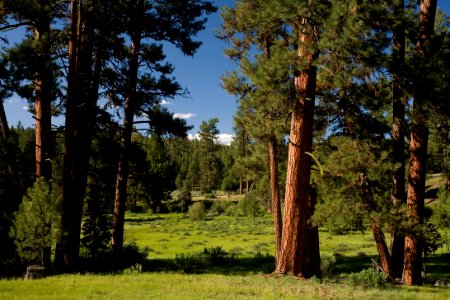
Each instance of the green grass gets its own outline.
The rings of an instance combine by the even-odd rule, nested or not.
[[[0,280],[0,299],[362,299],[450,299],[450,289],[426,287],[375,289],[362,289],[334,283],[321,283],[315,280],[300,280],[295,278],[285,277],[277,278],[258,275],[241,276],[207,275],[194,275],[155,273],[145,273],[140,274],[112,275],[72,275],[56,276],[32,281],[12,280]]]
[[[238,255],[245,257],[253,256],[258,251],[264,253],[268,252],[273,254],[274,248],[273,244],[272,223],[270,216],[260,218],[240,217],[241,218],[221,216],[212,218],[210,217],[203,221],[193,221],[181,214],[169,214],[153,215],[145,217],[141,214],[127,214],[126,218],[125,237],[126,240],[135,240],[138,246],[143,247],[147,247],[151,250],[149,258],[154,259],[173,259],[176,254],[202,251],[205,247],[220,246],[227,251],[239,252]]]
[[[0,299],[300,299],[361,299],[450,299],[450,288],[436,288],[431,285],[437,279],[450,279],[450,254],[447,248],[439,250],[438,255],[433,256],[427,260],[427,276],[424,287],[391,287],[386,290],[357,288],[334,281],[302,280],[286,276],[276,277],[263,275],[262,269],[251,262],[257,252],[273,254],[273,233],[271,217],[211,217],[204,221],[191,221],[182,214],[170,214],[164,215],[140,213],[126,213],[126,241],[134,240],[140,247],[149,246],[150,272],[139,273],[135,270],[126,270],[121,275],[70,275],[54,276],[33,281],[13,280],[0,280]],[[371,266],[371,258],[377,255],[374,241],[370,232],[363,234],[356,232],[341,236],[331,235],[328,231],[320,229],[321,256],[335,256],[337,269],[343,273],[357,272]],[[173,267],[176,254],[185,253],[198,253],[204,249],[218,246],[237,255],[232,264],[200,270],[202,274],[190,275]]]

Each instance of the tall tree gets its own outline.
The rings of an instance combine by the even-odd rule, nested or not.
[[[228,57],[236,61],[239,65],[238,72],[228,73],[222,77],[222,85],[230,93],[238,97],[239,108],[235,116],[235,123],[243,127],[243,132],[247,133],[255,140],[266,144],[269,161],[269,184],[271,192],[271,204],[270,209],[273,215],[275,240],[275,258],[278,263],[281,250],[281,236],[282,226],[280,192],[279,185],[278,148],[280,141],[287,131],[286,126],[289,108],[288,103],[293,86],[290,80],[289,66],[283,64],[278,57],[283,50],[283,43],[288,35],[280,24],[279,19],[271,15],[258,13],[265,4],[259,1],[241,1],[236,3],[235,8],[224,8],[222,14],[223,24],[218,36],[231,42],[233,47],[225,50]]]
[[[203,121],[200,126],[200,129],[198,133],[201,147],[201,155],[200,164],[201,170],[200,179],[202,191],[206,193],[210,193],[217,186],[218,182],[218,165],[217,148],[216,144],[218,140],[219,131],[217,128],[218,118],[213,118],[207,121]]]
[[[116,38],[118,31],[117,26],[118,22],[117,15],[113,9],[114,5],[105,1],[83,1],[73,0],[70,4],[70,23],[69,21],[67,92],[65,106],[66,117],[65,122],[65,131],[64,154],[62,186],[61,223],[62,235],[57,244],[55,259],[56,268],[60,271],[69,271],[75,269],[79,256],[82,210],[85,196],[92,136],[95,129],[100,82],[103,65],[109,55],[107,49],[109,45],[111,53],[114,49],[113,45],[117,44]]]
[[[414,98],[412,116],[412,124],[410,140],[410,161],[408,175],[408,184],[407,197],[408,217],[410,221],[410,230],[406,233],[405,242],[405,253],[403,271],[403,280],[406,285],[420,285],[422,282],[421,274],[422,270],[423,238],[420,233],[420,230],[415,230],[423,225],[424,209],[425,183],[427,151],[428,138],[427,109],[427,105],[430,101],[429,96],[430,92],[433,88],[433,83],[429,80],[426,70],[426,66],[431,56],[431,43],[434,32],[435,19],[437,6],[437,0],[422,0],[420,6],[419,26],[416,46],[419,72],[414,93]]]
[[[131,0],[126,3],[127,16],[125,33],[131,41],[131,45],[126,56],[128,60],[126,71],[127,76],[124,96],[125,100],[124,109],[124,120],[116,187],[116,194],[114,202],[114,217],[112,235],[112,243],[115,253],[121,253],[123,248],[123,233],[128,171],[129,152],[133,128],[134,116],[145,106],[156,105],[163,97],[172,97],[180,91],[179,85],[164,76],[172,72],[172,68],[167,64],[160,64],[164,57],[161,44],[157,46],[157,42],[166,41],[178,48],[186,55],[193,55],[201,43],[192,40],[193,35],[203,29],[206,20],[201,17],[216,10],[209,1],[188,0],[176,2],[168,1],[155,2],[143,0]],[[142,64],[147,64],[150,74],[139,79],[139,72]],[[159,80],[153,78],[151,72],[162,74]],[[144,41],[151,41],[150,45],[143,45]]]
[[[393,27],[392,64],[391,68],[393,85],[392,91],[393,105],[392,143],[392,154],[393,166],[391,200],[395,209],[400,207],[406,202],[405,161],[405,97],[405,76],[404,72],[405,56],[405,40],[404,1],[400,0],[393,2],[393,16],[394,22]],[[404,244],[404,234],[397,229],[394,229],[391,234],[391,243],[390,247],[391,263],[391,274],[393,278],[400,278],[403,270]]]

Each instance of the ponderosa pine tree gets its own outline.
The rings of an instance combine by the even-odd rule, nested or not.
[[[67,92],[65,106],[65,132],[61,214],[61,226],[63,233],[57,244],[55,259],[55,264],[58,271],[70,271],[76,268],[79,255],[82,212],[85,197],[92,137],[95,127],[98,109],[97,104],[104,63],[115,49],[114,45],[120,45],[117,40],[120,22],[117,4],[106,1],[81,1],[73,0],[70,4],[70,15],[68,39],[67,76]]]
[[[412,116],[412,124],[410,140],[410,159],[408,175],[407,205],[410,230],[406,233],[405,242],[405,252],[402,281],[407,285],[422,285],[422,258],[424,246],[424,242],[419,229],[423,224],[425,196],[425,182],[428,138],[428,126],[427,121],[428,117],[427,108],[427,103],[430,103],[429,95],[431,94],[434,86],[427,75],[426,66],[428,64],[432,54],[431,42],[434,33],[435,19],[437,7],[437,0],[422,0],[420,6],[419,26],[416,46],[418,67],[417,80],[415,84],[414,98]]]
[[[186,55],[193,55],[201,43],[195,41],[191,38],[198,32],[203,29],[206,20],[201,17],[216,10],[211,3],[206,1],[191,0],[174,2],[168,1],[163,1],[156,3],[144,0],[131,0],[126,2],[125,7],[127,14],[125,29],[125,33],[129,38],[131,43],[125,56],[127,58],[124,112],[124,119],[116,187],[116,194],[114,202],[114,217],[112,235],[112,243],[115,253],[121,253],[123,246],[123,234],[127,180],[129,170],[128,161],[134,117],[145,106],[150,107],[158,104],[161,99],[168,97],[174,97],[180,90],[179,85],[165,76],[173,72],[170,65],[162,63],[164,56],[160,42],[166,41],[178,48]],[[139,72],[143,64],[147,64],[150,73],[139,79]],[[161,74],[159,79],[152,77],[157,73]],[[150,45],[144,45],[145,41],[150,41]]]
[[[393,2],[393,18],[394,22],[392,32],[393,32],[392,43],[392,64],[391,69],[393,86],[392,91],[393,105],[392,109],[393,113],[392,135],[392,154],[393,166],[391,200],[395,209],[399,207],[406,202],[405,181],[405,109],[406,102],[405,91],[405,76],[404,72],[405,56],[405,47],[406,39],[405,35],[404,4],[403,0]],[[404,234],[395,228],[391,233],[391,239],[390,250],[391,262],[390,273],[393,278],[401,278],[403,268],[404,246]]]

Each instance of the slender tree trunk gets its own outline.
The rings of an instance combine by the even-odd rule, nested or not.
[[[392,184],[391,199],[394,209],[400,208],[401,204],[406,203],[405,178],[405,128],[404,124],[405,116],[405,97],[403,92],[404,84],[404,71],[403,73],[405,58],[405,32],[403,19],[404,9],[404,0],[396,1],[394,8],[394,15],[398,23],[394,25],[393,36],[393,60],[392,64],[393,82],[393,123],[392,127],[393,157],[394,168],[392,178]],[[399,231],[398,229],[394,229],[391,233],[391,268],[392,272],[391,276],[394,278],[401,278],[403,269],[404,251],[404,233]]]
[[[115,197],[114,202],[114,217],[112,231],[112,243],[113,249],[116,254],[120,254],[123,250],[124,234],[124,224],[125,208],[127,196],[127,185],[129,170],[129,155],[133,126],[133,121],[135,110],[134,103],[136,100],[136,94],[139,64],[139,55],[141,39],[141,32],[139,29],[141,12],[143,12],[143,2],[139,0],[134,1],[135,26],[131,35],[132,42],[130,50],[129,67],[128,90],[125,103],[125,113],[123,127],[123,132],[121,142],[121,149],[119,158]]]
[[[271,200],[271,209],[273,218],[274,226],[275,248],[275,261],[278,265],[280,258],[281,252],[282,230],[282,222],[281,209],[279,187],[278,155],[277,142],[272,138],[268,143],[269,154],[270,174]]]
[[[35,118],[36,122],[35,135],[35,140],[36,178],[43,177],[50,180],[51,175],[50,155],[51,151],[51,110],[52,94],[51,96],[52,82],[51,58],[50,49],[50,17],[44,9],[44,7],[49,5],[49,1],[39,1],[40,7],[39,17],[34,30],[34,37],[38,44],[38,48],[37,70],[35,74],[34,86],[35,92]]]
[[[50,5],[50,1],[46,0],[39,1],[38,17],[34,29],[34,37],[37,42],[38,49],[37,52],[36,71],[34,80],[35,100],[35,118],[36,122],[35,131],[35,156],[36,168],[35,175],[37,181],[40,178],[51,179],[52,175],[51,156],[52,148],[51,117],[51,111],[53,76],[51,68],[52,59],[51,56],[51,17],[48,9]],[[49,268],[51,263],[51,247],[46,247],[42,252],[42,265]],[[51,224],[45,224],[49,234],[51,230]]]
[[[276,273],[290,274],[295,276],[310,277],[316,275],[320,267],[309,263],[311,249],[319,249],[315,244],[319,239],[311,239],[308,224],[311,209],[309,208],[310,194],[310,176],[311,158],[309,154],[312,150],[314,104],[316,88],[316,67],[312,64],[317,55],[306,52],[305,48],[315,42],[312,33],[306,33],[307,22],[304,18],[301,22],[300,44],[298,52],[299,59],[306,62],[307,66],[296,75],[295,84],[299,97],[294,106],[291,117],[291,125],[289,141],[289,147],[284,214],[284,220],[282,238],[282,251],[280,261],[276,268]]]
[[[428,91],[430,87],[426,80],[422,78],[416,86],[414,98],[412,117],[412,125],[410,141],[410,163],[408,177],[407,206],[411,229],[406,233],[405,244],[405,254],[403,272],[403,280],[406,285],[422,285],[422,280],[421,275],[422,269],[423,239],[420,233],[414,228],[423,224],[426,165],[428,138],[427,116],[426,103],[429,96]],[[434,32],[434,24],[437,4],[437,0],[422,0],[420,8],[419,33],[417,44],[417,48],[418,56],[425,61],[428,56],[427,44]]]

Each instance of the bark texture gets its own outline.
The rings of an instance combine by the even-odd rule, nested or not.
[[[271,200],[271,210],[273,218],[274,226],[275,248],[275,259],[277,265],[280,260],[281,252],[282,230],[282,222],[281,209],[279,187],[279,181],[278,158],[278,150],[276,141],[272,138],[268,143],[269,154],[270,174]]]
[[[427,114],[426,107],[429,86],[424,75],[417,84],[414,99],[412,117],[412,124],[410,142],[410,163],[408,175],[408,186],[407,197],[408,217],[410,221],[410,229],[406,235],[405,240],[405,254],[403,270],[403,282],[407,285],[422,285],[422,280],[421,276],[422,268],[423,241],[419,230],[415,230],[423,224],[423,217],[425,186],[426,164],[428,140]],[[422,0],[420,7],[419,32],[417,43],[417,55],[424,63],[428,56],[427,44],[433,35],[436,10],[437,0]]]
[[[63,173],[61,225],[63,233],[57,245],[55,257],[55,264],[58,272],[70,272],[76,270],[79,257],[82,212],[86,188],[92,135],[95,130],[99,80],[98,75],[101,64],[98,57],[94,60],[94,49],[92,40],[95,36],[92,24],[94,16],[92,10],[82,6],[78,0],[71,0],[71,18],[69,42],[69,63],[68,86],[66,105],[66,114]]]
[[[318,248],[318,240],[309,226],[308,221],[310,217],[310,176],[311,158],[309,154],[312,150],[314,103],[316,88],[316,68],[313,64],[316,55],[307,50],[314,42],[313,33],[307,31],[307,22],[305,18],[300,22],[301,30],[299,38],[300,42],[298,53],[299,59],[305,62],[306,66],[295,78],[295,84],[299,97],[294,106],[291,115],[291,126],[290,131],[287,174],[282,242],[282,253],[275,272],[303,277],[310,277],[316,275],[320,266],[314,265],[310,259],[313,251]]]

